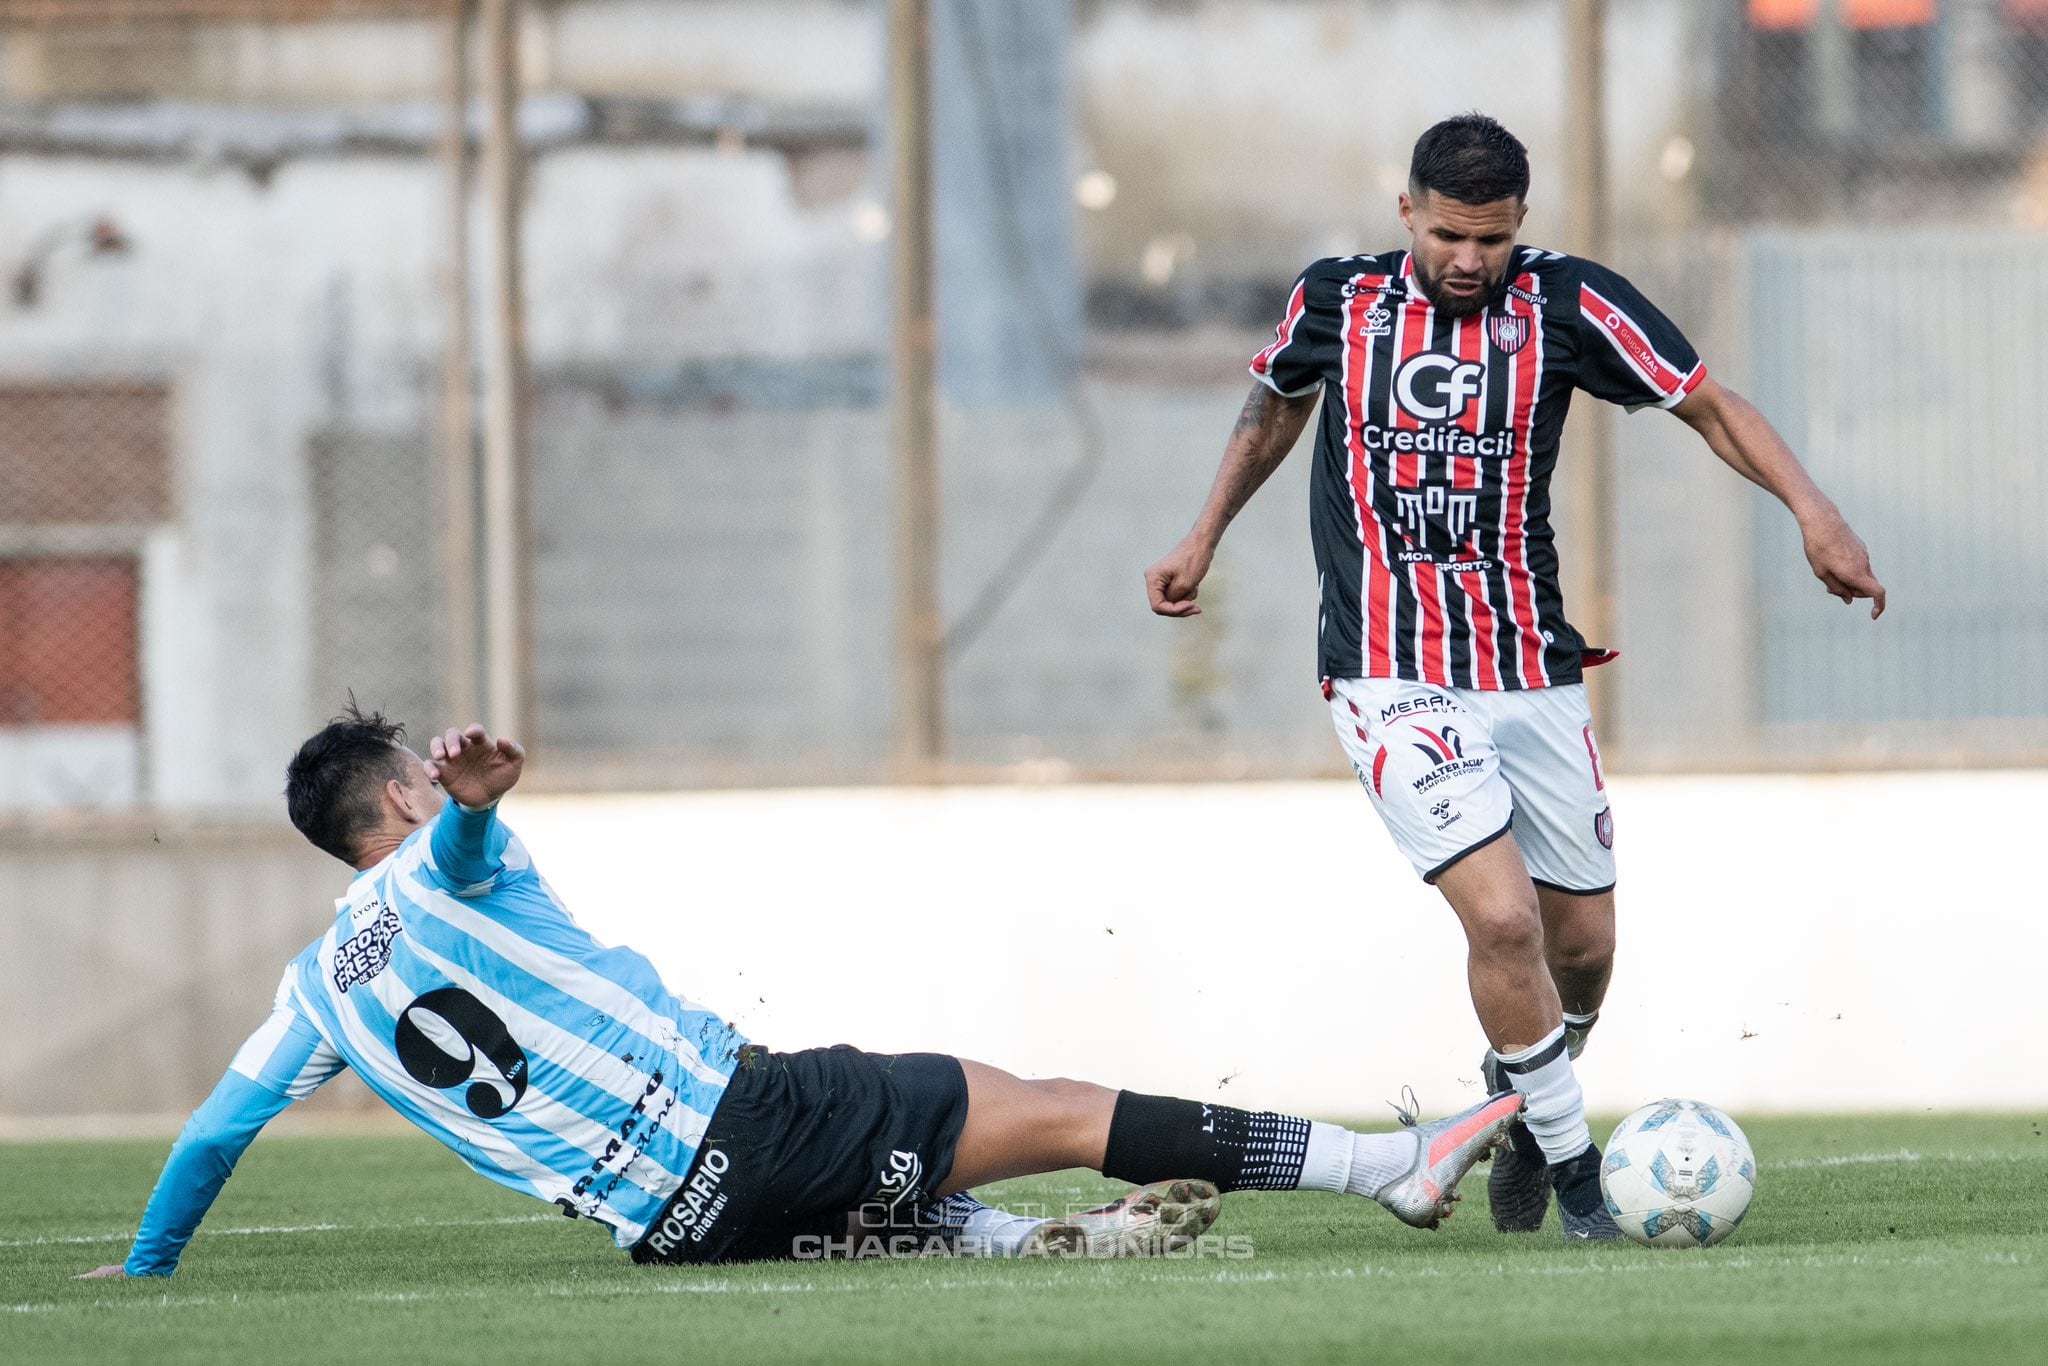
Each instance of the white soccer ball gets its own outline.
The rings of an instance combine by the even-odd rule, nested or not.
[[[1607,1144],[1600,1175],[1607,1208],[1628,1238],[1651,1247],[1709,1247],[1728,1237],[1743,1219],[1753,1197],[1756,1168],[1751,1146],[1737,1124],[1717,1108],[1694,1100],[1664,1099],[1642,1107],[1622,1120]]]

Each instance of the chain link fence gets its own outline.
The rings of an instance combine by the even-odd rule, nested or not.
[[[43,3],[0,5],[0,808],[268,805],[292,744],[352,695],[423,730],[448,723],[442,355],[454,320],[439,48],[446,10],[437,4]],[[1305,445],[1233,527],[1193,623],[1152,619],[1138,577],[1191,520],[1293,274],[1313,256],[1394,246],[1408,144],[1435,116],[1486,107],[1530,142],[1538,173],[1528,240],[1558,246],[1565,190],[1562,4],[1404,0],[934,0],[951,752],[964,771],[1149,775],[1327,773],[1341,764],[1316,695]],[[1685,428],[1653,413],[1619,421],[1617,756],[1642,767],[1999,760],[2047,752],[2043,439],[2027,408],[2048,335],[2048,0],[1613,0],[1608,21],[1615,259],[1686,327],[1718,374],[1757,398],[1870,540],[1894,606],[1874,627],[1818,593],[1785,515],[1717,468]],[[892,722],[886,150],[880,136],[883,6],[862,0],[566,0],[523,7],[525,231],[535,503],[537,778],[569,787],[869,779],[886,775]]]

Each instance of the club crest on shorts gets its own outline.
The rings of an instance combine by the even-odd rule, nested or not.
[[[1614,826],[1610,808],[1605,808],[1594,817],[1594,831],[1600,843],[1605,849],[1612,850],[1614,838]]]
[[[1495,348],[1505,355],[1515,355],[1527,344],[1530,332],[1530,321],[1526,316],[1515,314],[1495,314],[1488,318],[1489,336]]]

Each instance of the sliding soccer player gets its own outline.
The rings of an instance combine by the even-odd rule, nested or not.
[[[386,1102],[486,1177],[604,1225],[637,1262],[702,1263],[928,1246],[935,1235],[959,1252],[1006,1255],[1165,1253],[1207,1230],[1222,1192],[1245,1189],[1345,1192],[1374,1200],[1411,1226],[1432,1227],[1449,1214],[1457,1181],[1501,1139],[1523,1102],[1509,1091],[1448,1119],[1390,1134],[1359,1134],[1302,1118],[1123,1092],[1071,1080],[1023,1080],[987,1065],[934,1054],[874,1055],[843,1046],[777,1054],[749,1042],[721,1017],[670,992],[645,957],[601,944],[577,926],[495,811],[522,771],[524,750],[475,726],[433,738],[426,762],[404,747],[401,728],[353,709],[304,743],[288,769],[286,801],[293,824],[314,844],[357,870],[331,926],[288,966],[271,1012],[175,1142],[126,1262],[88,1276],[168,1275],[238,1159],[266,1122],[347,1066]],[[1049,1220],[1005,1214],[963,1194],[988,1182],[1080,1166],[1146,1187],[1100,1210]]]
[[[1530,177],[1525,147],[1494,119],[1467,113],[1436,124],[1417,141],[1400,210],[1409,249],[1314,262],[1297,281],[1275,341],[1251,362],[1255,383],[1193,530],[1145,575],[1153,611],[1187,618],[1227,525],[1289,452],[1321,398],[1309,512],[1321,593],[1319,669],[1340,741],[1399,850],[1446,898],[1467,934],[1469,991],[1490,1047],[1483,1064],[1489,1090],[1513,1085],[1529,1102],[1488,1180],[1493,1219],[1503,1231],[1541,1228],[1553,1188],[1567,1239],[1613,1239],[1573,1063],[1603,1003],[1614,957],[1614,828],[1581,671],[1612,656],[1589,647],[1566,618],[1549,515],[1549,484],[1573,391],[1631,408],[1663,407],[1694,428],[1722,461],[1781,500],[1797,520],[1810,567],[1829,593],[1883,610],[1885,597],[1864,545],[1766,418],[1709,376],[1683,334],[1623,278],[1593,262],[1517,244]]]

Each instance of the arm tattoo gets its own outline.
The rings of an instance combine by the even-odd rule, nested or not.
[[[1282,397],[1262,383],[1255,383],[1233,427],[1230,444],[1245,443],[1258,460],[1277,463],[1292,445],[1317,398],[1316,392],[1296,397]]]
[[[1233,427],[1232,436],[1236,437],[1266,425],[1274,410],[1276,394],[1261,382],[1254,385]]]

